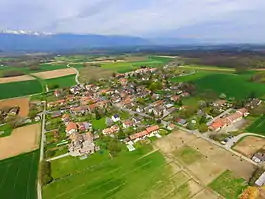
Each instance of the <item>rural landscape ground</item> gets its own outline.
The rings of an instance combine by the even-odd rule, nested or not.
[[[49,60],[43,60],[38,65],[20,67],[4,65],[0,65],[0,109],[1,113],[0,134],[0,197],[7,199],[81,199],[89,198],[98,199],[210,199],[236,199],[244,195],[244,190],[255,185],[251,181],[259,179],[254,172],[265,172],[263,162],[255,162],[253,158],[256,154],[265,152],[265,83],[255,78],[262,76],[265,71],[255,68],[238,72],[236,68],[194,64],[187,64],[180,57],[149,54],[145,55],[123,54],[118,56],[66,55],[57,55]],[[93,135],[92,141],[99,149],[74,158],[70,150],[71,140],[67,128],[72,121],[77,124],[84,123],[91,125],[87,130],[73,133],[84,135]],[[225,125],[218,129],[210,129],[215,120],[224,118],[239,112],[245,108],[248,114],[231,123]],[[158,109],[144,110],[154,104],[163,102],[174,110],[166,114],[155,114]],[[160,136],[144,136],[134,140],[131,136],[155,125],[160,129],[154,132]],[[103,131],[115,125],[119,127],[119,131],[110,136],[106,135]],[[127,77],[122,75],[145,69],[154,69],[154,71]],[[94,110],[90,106],[106,100],[111,102]],[[130,98],[136,104],[135,108],[120,103]],[[136,119],[139,124],[132,127],[125,127],[125,122]],[[132,90],[126,97],[121,94],[128,90]],[[86,111],[75,109],[84,106],[88,107]],[[113,118],[117,114],[120,120],[116,123]],[[214,105],[221,101],[225,101],[225,105]],[[161,83],[161,88],[157,88],[157,82]],[[64,116],[71,120],[64,122]],[[107,93],[116,89],[117,93]],[[182,98],[174,101],[174,96]],[[262,185],[259,189],[262,196]],[[116,95],[120,101],[116,103]],[[109,126],[109,118],[113,120]],[[18,107],[18,111],[11,110]],[[130,152],[130,147],[135,148]]]

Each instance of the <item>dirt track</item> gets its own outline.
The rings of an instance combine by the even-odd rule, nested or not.
[[[20,107],[19,116],[24,117],[26,117],[28,115],[29,111],[29,98],[27,97],[23,97],[19,98],[9,99],[1,100],[0,103],[0,108],[9,107],[13,107],[18,106]]]
[[[49,71],[41,72],[37,73],[33,73],[33,75],[43,79],[49,79],[54,78],[61,77],[69,75],[76,74],[76,71],[74,69],[70,68],[65,68],[67,69],[61,69]]]
[[[22,153],[29,152],[38,148],[39,144],[40,129],[41,130],[40,124],[34,124],[15,129],[10,136],[0,138],[0,159],[3,159],[15,156]]]
[[[0,84],[4,83],[17,82],[30,80],[34,80],[35,78],[31,76],[27,75],[24,75],[20,76],[12,77],[0,78]]]

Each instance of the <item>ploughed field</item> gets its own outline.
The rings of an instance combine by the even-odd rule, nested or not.
[[[37,199],[37,194],[36,190],[37,184],[38,164],[39,156],[39,151],[34,151],[29,153],[24,154],[11,158],[0,161],[0,197],[4,199]]]

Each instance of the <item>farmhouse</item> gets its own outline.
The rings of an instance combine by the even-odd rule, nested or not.
[[[67,135],[72,135],[70,134],[76,133],[78,128],[77,129],[77,124],[72,122],[70,122],[66,127],[66,131]]]

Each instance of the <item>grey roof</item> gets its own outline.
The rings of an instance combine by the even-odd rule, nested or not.
[[[259,180],[256,180],[255,184],[258,186],[263,186],[265,183],[265,172],[257,179]]]

